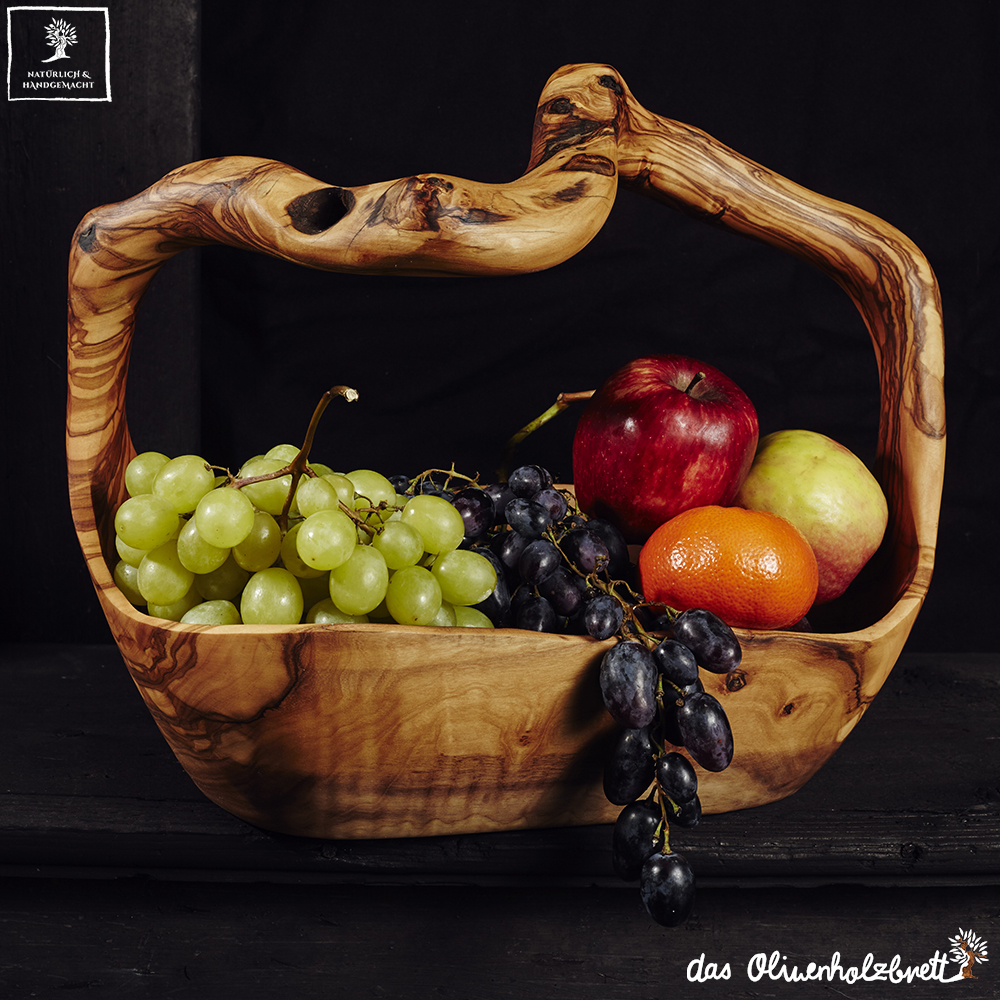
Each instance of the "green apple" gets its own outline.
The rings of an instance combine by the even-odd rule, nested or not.
[[[880,545],[887,525],[888,507],[882,488],[863,462],[847,448],[823,434],[806,430],[785,430],[769,434],[760,440],[752,466],[733,503],[748,509],[769,511],[785,518],[798,527],[814,549],[819,569],[819,585],[816,604],[829,602],[843,593]]]

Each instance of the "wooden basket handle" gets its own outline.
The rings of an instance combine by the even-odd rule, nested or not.
[[[923,599],[932,569],[944,465],[943,335],[939,292],[932,270],[921,252],[895,228],[866,212],[816,194],[749,160],[699,130],[649,112],[637,102],[618,73],[610,66],[585,64],[562,67],[548,80],[537,106],[528,171],[512,183],[484,184],[442,174],[424,174],[356,187],[328,185],[280,162],[246,157],[225,157],[181,166],[133,198],[88,212],[73,236],[69,260],[67,451],[72,514],[96,584],[111,583],[100,552],[115,505],[123,498],[123,469],[134,453],[124,413],[126,375],[137,306],[149,282],[164,262],[187,247],[218,243],[269,254],[298,264],[332,271],[406,275],[510,275],[550,268],[578,252],[597,234],[610,212],[619,182],[688,214],[799,256],[834,278],[855,302],[871,334],[879,369],[882,402],[876,467],[892,511],[889,550],[904,560],[891,574],[896,595]]]

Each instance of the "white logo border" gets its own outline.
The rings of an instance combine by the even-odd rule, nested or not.
[[[7,68],[7,100],[11,102],[18,101],[50,101],[75,102],[79,101],[108,103],[112,101],[111,90],[110,57],[110,20],[108,7],[99,7],[26,5],[7,7],[6,22],[8,55]],[[13,59],[11,20],[11,11],[102,12],[104,16],[105,30],[104,74],[107,93],[105,97],[59,96],[43,97],[39,96],[11,97],[11,78]]]

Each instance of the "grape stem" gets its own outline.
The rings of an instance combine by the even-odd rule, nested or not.
[[[286,475],[291,475],[290,487],[281,512],[278,518],[278,523],[283,536],[287,530],[288,515],[299,481],[303,475],[315,476],[315,472],[308,467],[308,459],[320,419],[332,399],[338,396],[349,402],[356,401],[359,397],[357,390],[343,385],[337,385],[326,391],[317,403],[307,429],[302,447],[290,463],[278,470],[258,476],[241,478],[231,477],[227,485],[238,489],[251,484],[280,478]]]
[[[564,564],[572,571],[583,577],[591,587],[615,598],[622,608],[625,621],[629,630],[650,650],[660,642],[660,637],[646,631],[635,612],[640,608],[658,608],[667,616],[672,624],[680,614],[678,610],[665,605],[648,603],[635,593],[634,589],[627,581],[615,579],[603,580],[600,575],[605,567],[601,565],[588,575],[579,569],[565,554],[554,531],[550,528],[545,533],[545,537],[552,543],[562,556]],[[624,600],[621,590],[625,590],[637,600],[633,601]],[[681,689],[675,688],[679,694]]]
[[[435,475],[442,475],[446,477],[443,486],[444,490],[450,488],[451,481],[453,478],[462,480],[467,483],[474,485],[478,483],[478,475],[470,477],[456,471],[454,464],[453,462],[450,469],[427,469],[411,480],[411,484],[415,487],[422,482]]]
[[[498,474],[501,481],[506,481],[509,467],[514,452],[523,440],[546,423],[569,407],[572,403],[586,400],[593,396],[596,390],[587,390],[575,392],[561,392],[550,407],[519,430],[506,443],[501,465],[498,470]]]

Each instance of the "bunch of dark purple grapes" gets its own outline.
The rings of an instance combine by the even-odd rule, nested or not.
[[[627,545],[619,530],[604,519],[587,518],[573,507],[567,493],[554,487],[552,473],[538,465],[524,465],[512,471],[505,481],[486,485],[471,484],[454,486],[454,480],[444,476],[429,476],[408,487],[408,491],[430,492],[447,498],[462,515],[466,529],[464,545],[489,558],[497,571],[497,587],[479,607],[497,627],[514,627],[537,631],[589,635],[604,640],[620,632],[624,617],[623,603],[611,591],[614,585],[627,588],[626,579],[632,570]]]
[[[681,612],[645,603],[634,579],[626,539],[608,520],[587,517],[571,507],[567,494],[554,487],[552,474],[538,465],[524,465],[513,471],[505,481],[490,485],[454,484],[450,475],[425,475],[412,484],[401,478],[398,492],[431,492],[446,498],[461,512],[466,528],[464,544],[491,559],[497,571],[497,588],[478,608],[497,625],[538,631],[586,634],[602,641],[618,635],[619,641],[602,656],[599,684],[607,711],[622,728],[604,772],[604,792],[611,803],[624,806],[614,827],[612,849],[614,870],[626,881],[639,880],[641,897],[652,919],[668,927],[684,922],[694,905],[695,876],[683,856],[669,849],[669,827],[694,828],[702,818],[697,775],[692,760],[706,770],[718,772],[729,766],[733,755],[733,736],[722,704],[703,688],[698,668],[721,675],[740,667],[742,651],[734,632],[714,614],[699,608]]]
[[[648,636],[624,637],[603,656],[600,671],[601,690],[607,710],[622,728],[604,771],[604,792],[611,803],[624,806],[614,826],[611,855],[616,873],[627,881],[638,879],[641,897],[650,916],[659,923],[671,927],[686,920],[694,905],[695,879],[685,857],[669,848],[669,825],[688,828],[698,825],[701,815],[697,774],[691,759],[707,771],[718,772],[728,767],[733,757],[733,736],[721,702],[705,691],[699,676],[699,666],[712,673],[725,674],[741,665],[741,647],[733,631],[712,613],[697,608],[661,619],[659,624],[668,637],[656,642]]]

